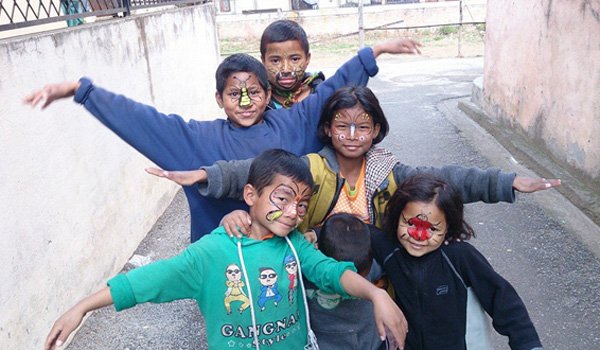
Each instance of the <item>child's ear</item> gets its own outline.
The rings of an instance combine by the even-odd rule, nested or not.
[[[247,183],[244,187],[243,192],[243,197],[246,204],[250,207],[251,207],[256,203],[258,196],[258,194],[256,190],[252,185],[248,184]]]
[[[310,63],[311,58],[311,54],[309,51],[308,54],[306,56],[306,66],[308,67]]]
[[[266,100],[269,101],[271,100],[271,96],[272,92],[271,93],[271,88],[269,87],[266,92]]]
[[[223,108],[223,100],[221,95],[217,90],[215,93],[215,98],[217,103],[220,108]]]
[[[374,127],[374,134],[373,132],[374,138],[377,138],[381,129],[381,125],[378,123],[376,123]]]

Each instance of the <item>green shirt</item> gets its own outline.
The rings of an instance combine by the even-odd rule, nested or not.
[[[244,276],[237,246],[238,239],[229,237],[220,226],[210,234],[192,244],[179,255],[144,266],[116,276],[108,282],[115,307],[119,311],[144,302],[162,303],[180,299],[195,299],[206,321],[208,344],[211,349],[241,348],[248,349],[254,342],[250,303],[254,306],[260,348],[277,349],[302,349],[306,343],[307,337],[306,318],[303,299],[294,267],[295,258],[284,238],[274,237],[260,242],[243,236],[241,243],[244,262],[248,276]],[[302,274],[323,290],[347,296],[340,283],[341,274],[348,269],[355,270],[353,264],[338,262],[325,256],[317,250],[296,230],[288,236],[296,250],[302,267]]]

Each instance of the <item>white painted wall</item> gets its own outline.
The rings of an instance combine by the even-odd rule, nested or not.
[[[40,349],[53,321],[77,300],[97,289],[121,268],[171,200],[178,187],[146,174],[143,169],[152,164],[102,125],[82,107],[69,100],[59,101],[42,112],[21,104],[21,99],[31,91],[51,82],[75,80],[84,75],[89,76],[99,85],[155,106],[160,110],[198,119],[211,119],[221,115],[214,100],[214,75],[219,59],[212,4],[122,19],[115,19],[34,36],[0,40],[0,242],[0,306],[0,344],[2,349]]]

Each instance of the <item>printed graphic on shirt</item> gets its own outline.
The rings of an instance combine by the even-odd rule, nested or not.
[[[261,324],[257,324],[255,329],[252,325],[245,326],[230,324],[222,324],[220,331],[222,337],[231,339],[226,342],[228,348],[256,348],[256,342],[254,338],[255,333],[258,337],[258,342],[261,347],[271,346],[285,340],[291,336],[296,336],[296,333],[302,331],[300,316],[297,312],[271,322],[266,322]],[[304,340],[307,335],[303,335]]]
[[[281,301],[282,297],[279,292],[278,287],[277,280],[278,276],[275,270],[267,267],[259,268],[259,281],[261,285],[261,292],[259,296],[257,302],[262,312],[263,310],[264,312],[267,302],[272,301],[274,306],[277,307],[278,303]]]
[[[297,261],[293,255],[287,255],[284,260],[285,269],[288,275],[287,278],[289,279],[288,294],[288,300],[290,304],[294,304],[294,296],[296,292],[297,288],[297,271],[298,273]]]
[[[320,290],[308,289],[306,291],[308,299],[315,300],[317,301],[318,305],[327,310],[331,310],[337,307],[343,298],[338,294],[327,294]]]
[[[234,264],[229,264],[226,269],[225,274],[227,280],[225,283],[227,287],[225,292],[224,303],[227,313],[227,314],[231,314],[231,306],[232,302],[241,302],[237,308],[237,310],[240,314],[250,306],[250,302],[248,298],[243,290],[245,284],[242,280],[242,273],[238,265]]]

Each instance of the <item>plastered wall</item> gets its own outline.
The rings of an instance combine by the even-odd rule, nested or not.
[[[309,36],[346,34],[358,31],[358,8],[325,8],[318,10],[293,11],[278,13],[266,13],[247,15],[243,16],[222,14],[218,16],[217,21],[219,38],[224,39],[247,37],[260,38],[265,27],[275,20],[280,19],[291,19],[300,23]],[[444,23],[457,23],[459,19],[459,1],[448,1],[450,2],[404,4],[400,5],[364,6],[364,28],[373,28],[396,22],[393,26],[398,27],[430,25]],[[485,14],[486,4],[484,0],[463,1],[463,22],[485,21]]]
[[[212,4],[120,19],[112,19],[50,33],[0,40],[0,241],[0,306],[0,349],[41,349],[46,335],[55,319],[76,301],[99,288],[124,265],[136,247],[171,200],[178,187],[145,173],[144,168],[152,164],[103,126],[82,107],[70,99],[57,102],[43,111],[22,105],[21,100],[25,95],[47,83],[74,80],[86,75],[101,86],[155,106],[162,111],[196,119],[212,119],[221,114],[214,100],[214,75],[219,59]]]
[[[578,171],[596,184],[600,182],[600,1],[594,0],[559,1],[545,0],[515,1],[488,0],[488,6],[484,74],[484,107],[489,114],[505,125],[525,134],[539,146],[547,150],[558,160]]]

